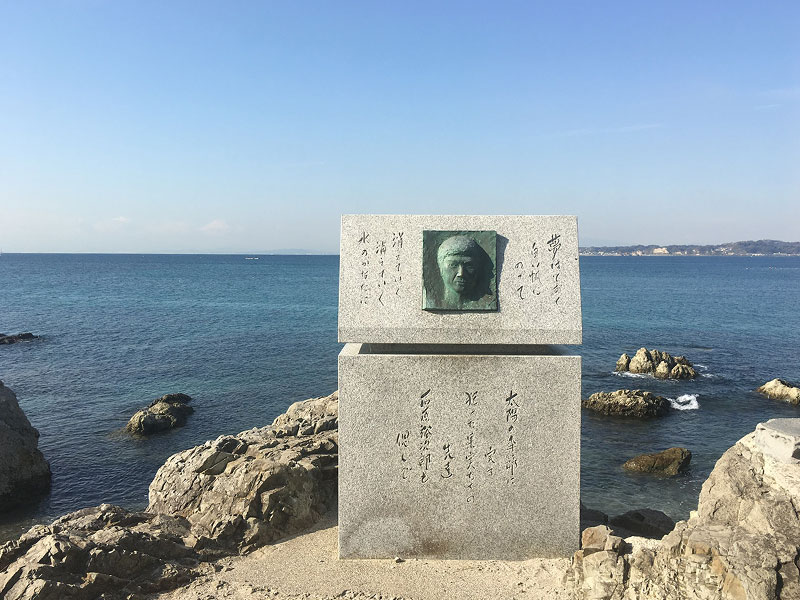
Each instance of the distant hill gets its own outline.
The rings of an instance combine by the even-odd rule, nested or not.
[[[581,255],[659,256],[748,256],[771,255],[800,255],[800,242],[786,242],[774,240],[760,240],[756,241],[743,241],[712,245],[669,245],[663,246],[651,245],[587,247],[580,248]]]

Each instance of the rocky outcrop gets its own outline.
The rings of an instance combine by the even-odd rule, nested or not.
[[[614,392],[599,392],[582,401],[582,406],[586,408],[605,415],[614,416],[646,418],[651,418],[666,415],[669,411],[670,405],[667,399],[655,395],[648,391],[622,389]]]
[[[190,396],[180,393],[174,393],[165,395],[155,400],[147,407],[134,414],[126,425],[126,431],[140,435],[148,435],[185,425],[188,416],[194,412],[188,404],[191,400]]]
[[[0,512],[25,504],[49,490],[51,478],[50,466],[38,448],[39,431],[33,428],[19,405],[14,392],[0,381]]]
[[[170,457],[157,473],[150,487],[148,512],[175,515],[187,518],[195,532],[232,551],[243,552],[309,527],[335,502],[337,489],[338,443],[338,393],[330,396],[292,405],[286,414],[277,418],[272,427],[247,431],[235,436],[225,436]]]
[[[632,359],[626,354],[622,354],[616,363],[615,370],[619,372],[629,372],[637,374],[651,374],[658,378],[685,379],[695,378],[698,374],[689,361],[683,356],[672,356],[666,352],[655,350],[648,350],[643,347],[638,350]]]
[[[199,572],[198,563],[249,550],[309,527],[336,501],[338,448],[338,394],[296,403],[270,427],[250,430],[234,436],[227,436],[175,455],[159,471],[150,488],[150,505],[147,512],[131,512],[115,506],[105,505],[65,515],[48,526],[35,526],[19,539],[0,546],[0,597],[4,600],[124,600],[171,589],[186,584]]]
[[[687,448],[673,447],[656,453],[644,454],[635,457],[625,462],[622,467],[627,470],[636,472],[649,473],[668,476],[676,475],[680,472],[684,471],[688,468],[692,454]]]
[[[777,378],[768,382],[756,389],[756,391],[772,399],[784,400],[796,405],[800,405],[800,387],[796,387],[792,386],[785,381]]]
[[[131,512],[115,506],[103,505],[64,515],[48,526],[37,525],[17,540],[0,546],[0,598],[7,600],[94,600],[100,598],[111,600],[128,598],[130,594],[144,594],[168,590],[189,582],[199,561],[211,556],[191,547],[195,540],[185,519]]]
[[[22,341],[30,341],[38,338],[38,337],[29,332],[24,333],[12,334],[4,334],[0,333],[0,345],[4,345],[16,343]]]
[[[619,544],[611,531],[593,533],[591,545],[577,552],[565,579],[572,586],[575,598],[599,600],[781,600],[800,599],[800,461],[783,450],[800,446],[800,419],[777,419],[761,425],[762,430],[776,430],[782,450],[776,455],[773,445],[764,444],[765,434],[753,433],[743,438],[722,456],[702,488],[697,509],[688,521],[679,521],[671,532],[657,542],[632,537]]]

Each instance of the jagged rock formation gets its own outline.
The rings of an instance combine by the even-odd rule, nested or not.
[[[0,345],[6,345],[16,343],[22,341],[29,341],[34,339],[38,339],[38,337],[29,332],[24,333],[12,334],[4,334],[0,333]]]
[[[762,445],[757,431],[744,437],[721,457],[702,489],[697,510],[688,521],[680,521],[671,532],[659,541],[648,541],[633,537],[620,544],[610,530],[596,531],[591,534],[591,543],[575,554],[572,565],[565,578],[565,583],[574,586],[574,598],[600,600],[793,600],[800,598],[800,460],[782,452],[776,456],[771,446]],[[760,426],[775,430],[795,448],[800,444],[800,419],[777,419]]]
[[[191,522],[194,531],[233,551],[244,552],[311,526],[335,502],[337,486],[338,450],[338,393],[327,397],[294,404],[268,428],[250,430],[234,436],[225,436],[170,457],[157,473],[150,487],[148,512],[183,516]]]
[[[796,405],[800,405],[800,388],[792,386],[782,379],[777,378],[768,382],[756,389],[756,391],[772,399],[784,400]]]
[[[690,362],[683,356],[674,357],[667,353],[657,350],[649,350],[641,347],[631,359],[627,354],[622,354],[616,363],[615,370],[619,372],[629,372],[639,374],[651,374],[658,378],[685,379],[695,378],[698,374]]]
[[[586,408],[605,415],[644,418],[651,418],[666,415],[670,409],[670,404],[665,398],[655,395],[649,391],[623,389],[613,392],[599,392],[582,401],[582,406]]]
[[[194,412],[193,408],[187,405],[191,400],[190,396],[180,393],[174,393],[165,395],[155,400],[147,407],[134,414],[126,425],[126,431],[140,435],[147,435],[185,425],[188,416]]]
[[[674,447],[655,453],[639,455],[625,462],[622,466],[626,470],[645,473],[650,473],[669,476],[676,475],[688,468],[691,458],[691,453],[687,448]]]
[[[19,405],[15,393],[0,381],[0,512],[27,503],[49,490],[51,478],[50,466],[38,448],[39,431],[33,428]]]
[[[7,600],[86,600],[127,598],[129,594],[151,593],[170,589],[189,582],[193,576],[193,570],[203,556],[202,551],[191,547],[190,525],[183,519],[130,512],[116,506],[103,505],[64,515],[48,526],[35,526],[17,540],[0,546],[0,598]]]
[[[226,436],[172,456],[159,471],[151,485],[149,512],[132,512],[108,504],[63,516],[48,526],[35,526],[19,539],[0,546],[0,597],[4,600],[121,600],[175,588],[188,582],[196,575],[199,562],[250,550],[311,526],[336,499],[338,452],[338,394],[296,403],[270,427],[250,430],[234,436]]]

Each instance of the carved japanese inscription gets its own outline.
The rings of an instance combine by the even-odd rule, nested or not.
[[[496,275],[497,266],[496,231],[438,231],[424,230],[423,235],[423,309],[428,310],[477,311],[497,311],[498,307]]]
[[[384,307],[400,298],[403,281],[403,231],[394,231],[380,235],[370,231],[363,229],[358,231],[357,244],[359,259],[358,264],[360,268],[359,277],[359,304],[366,306],[376,305]]]
[[[344,342],[438,344],[576,344],[581,342],[581,318],[577,223],[573,216],[446,216],[346,215],[342,218],[339,299],[339,339]],[[504,464],[503,449],[495,448],[499,469]],[[441,448],[435,448],[434,456],[443,452]]]
[[[490,481],[504,472],[503,485],[514,486],[519,465],[516,449],[516,437],[521,415],[520,396],[513,389],[501,394],[487,390],[466,390],[454,396],[435,388],[427,387],[418,396],[419,421],[417,435],[419,453],[415,465],[408,455],[409,439],[416,435],[408,429],[404,429],[391,438],[397,449],[397,474],[399,479],[413,485],[427,484],[433,476],[443,484],[452,479],[451,485],[457,486],[463,481],[463,500],[468,504],[475,502],[477,488],[483,487],[490,494],[497,494],[497,489]],[[435,412],[440,420],[462,417],[461,432],[451,437],[442,437],[442,433],[432,426],[431,412]],[[487,422],[478,416],[478,405],[485,402],[489,414],[494,414],[493,422]],[[498,463],[498,448],[503,449],[502,463]],[[417,469],[417,477],[411,477],[410,473]],[[441,450],[434,454],[434,447]]]

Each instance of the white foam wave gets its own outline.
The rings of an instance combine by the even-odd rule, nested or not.
[[[644,374],[627,372],[620,372],[614,371],[613,374],[617,376],[623,377],[636,378],[646,378],[651,376],[648,374]]]
[[[672,408],[678,410],[696,410],[700,408],[697,398],[697,394],[685,394],[678,397],[677,399],[667,398],[670,403]]]
[[[698,372],[699,376],[706,378],[716,378],[720,375],[711,372],[709,367],[705,365],[695,363],[694,366]]]

